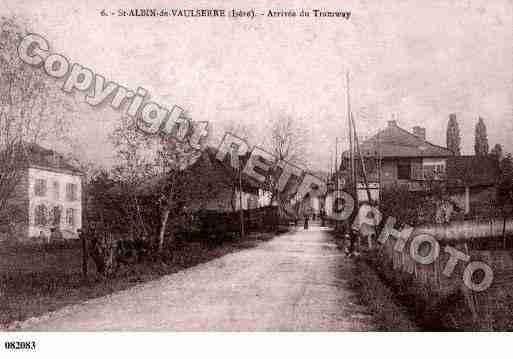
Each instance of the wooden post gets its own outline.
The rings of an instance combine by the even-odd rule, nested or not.
[[[82,231],[81,231],[79,235],[80,240],[81,238],[82,246],[82,269],[83,279],[87,279],[88,273],[88,268],[87,264],[88,260],[88,251],[86,237]]]
[[[239,189],[240,207],[240,211],[241,231],[241,240],[244,240],[245,235],[244,222],[244,216],[242,198],[242,189],[243,191],[242,182],[242,167],[243,166],[239,165]]]
[[[84,232],[83,228],[90,228],[88,223],[86,214],[88,209],[88,197],[86,197],[84,192],[85,184],[84,186],[85,181],[84,176],[81,176],[81,183],[80,200],[82,209],[81,211],[81,215],[82,229],[78,229],[79,238],[82,243],[82,270],[83,280],[87,279],[88,274],[88,270],[87,266],[88,258],[86,236]]]

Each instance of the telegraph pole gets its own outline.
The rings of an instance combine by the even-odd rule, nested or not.
[[[239,157],[238,147],[232,144],[231,153],[231,161],[234,166],[238,171],[239,198],[240,208],[240,232],[241,240],[244,239],[245,234],[244,227],[244,219],[242,195],[243,188],[242,183],[242,171],[243,167]]]
[[[241,240],[243,240],[245,236],[244,223],[244,214],[243,210],[242,193],[243,188],[242,185],[242,167],[240,161],[239,162],[239,190],[240,208],[240,212],[241,232]]]
[[[335,159],[335,167],[334,171],[335,179],[335,196],[332,198],[336,199],[338,197],[339,193],[339,182],[338,163],[338,137],[336,137]],[[337,219],[335,222],[335,230],[339,230],[339,224]]]
[[[356,189],[356,184],[354,160],[353,132],[351,117],[350,93],[349,76],[349,72],[346,72],[347,99],[347,117],[349,140],[349,144],[350,162],[349,167],[351,175],[351,192],[353,192],[353,188],[354,186],[354,191],[353,195],[357,196]],[[356,198],[357,201],[357,197]]]

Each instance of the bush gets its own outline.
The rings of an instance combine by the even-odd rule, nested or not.
[[[424,220],[427,202],[424,196],[408,190],[408,186],[394,186],[390,187],[385,187],[382,191],[380,206],[380,210],[385,218],[392,215],[397,220],[402,223],[406,223],[410,225],[415,225]]]

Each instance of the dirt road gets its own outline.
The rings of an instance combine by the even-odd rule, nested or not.
[[[246,249],[136,287],[56,312],[48,318],[33,322],[23,330],[159,330],[195,331],[212,330],[247,331],[284,330],[288,331],[307,330],[323,331],[373,330],[372,318],[367,309],[358,305],[356,295],[347,285],[352,273],[352,262],[339,251],[331,241],[327,228],[313,226],[308,230],[299,229],[293,232],[279,236],[254,248]]]

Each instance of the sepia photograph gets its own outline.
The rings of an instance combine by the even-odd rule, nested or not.
[[[470,355],[478,353],[467,345],[477,338],[508,341],[513,322],[513,0],[453,0],[247,1],[137,0],[0,0],[0,351],[4,354],[76,355],[87,353],[118,355],[118,346],[128,355],[158,353],[179,347],[172,355],[213,356],[215,347],[233,351],[228,357],[327,356],[346,346],[353,356],[383,356],[382,348],[411,341],[412,350],[438,341],[438,349],[461,348],[447,340],[464,343]]]

